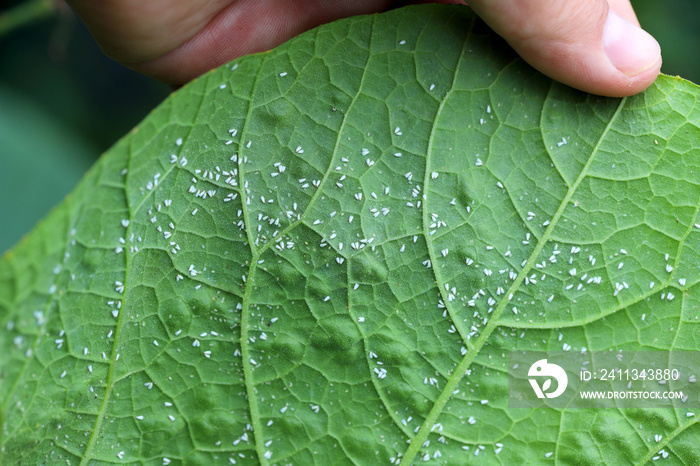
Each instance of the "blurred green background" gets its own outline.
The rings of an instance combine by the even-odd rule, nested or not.
[[[142,119],[171,92],[168,86],[137,74],[115,63],[103,55],[83,26],[60,0],[12,0],[3,2],[0,8],[0,253],[10,247],[70,191],[94,160]],[[661,44],[664,60],[663,73],[679,75],[696,83],[700,82],[700,62],[695,55],[700,45],[700,17],[697,0],[631,0],[642,26],[656,37]],[[42,15],[27,14],[29,21],[24,26],[7,29],[3,20],[11,9],[27,5],[52,6]]]

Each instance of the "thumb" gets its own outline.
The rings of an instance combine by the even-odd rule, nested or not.
[[[549,77],[581,90],[596,94],[617,97],[627,96],[639,93],[651,85],[660,71],[661,63],[660,47],[655,39],[639,27],[636,17],[628,0],[472,0],[468,3],[484,21],[509,42],[525,61]]]

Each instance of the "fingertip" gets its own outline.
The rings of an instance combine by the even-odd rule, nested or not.
[[[609,97],[628,97],[642,92],[652,85],[661,71],[662,59],[660,53],[656,58],[655,62],[650,65],[646,63],[640,72],[639,67],[631,77],[630,72],[626,73],[614,66],[606,54],[601,49],[600,53],[595,53],[582,57],[578,63],[575,59],[561,60],[554,58],[550,60],[537,60],[530,62],[524,55],[523,58],[544,74],[562,83],[579,90],[593,94]],[[561,52],[555,55],[561,56]]]
[[[648,33],[639,27],[625,20],[610,9],[608,13],[603,31],[602,44],[608,58],[614,67],[629,77],[635,77],[654,67],[661,56],[659,43]]]
[[[582,0],[578,2],[555,2],[548,0],[530,0],[524,3],[519,0],[475,0],[469,3],[484,20],[509,42],[525,61],[547,76],[577,89],[599,95],[614,97],[623,97],[641,92],[653,83],[660,71],[661,65],[661,56],[659,44],[652,36],[639,27],[631,7],[626,0]],[[616,13],[611,7],[621,10]]]
[[[651,86],[661,72],[662,60],[661,54],[659,55],[655,63],[645,70],[632,77],[625,75],[628,81],[627,87],[622,86],[618,89],[614,88],[608,95],[612,97],[625,97],[634,95],[642,92]]]
[[[662,64],[661,48],[655,38],[635,24],[625,19],[612,10],[609,10],[604,23],[601,41],[604,58],[596,53],[591,53],[589,58],[593,72],[598,76],[573,86],[591,93],[613,97],[625,97],[637,94],[643,91],[653,84],[660,72]]]

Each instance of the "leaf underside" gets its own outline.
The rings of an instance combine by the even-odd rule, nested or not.
[[[0,383],[2,464],[379,464],[421,462],[436,464],[647,464],[664,449],[666,464],[700,464],[700,420],[683,409],[510,409],[506,400],[508,350],[699,350],[699,274],[700,138],[697,86],[664,75],[644,94],[622,100],[590,96],[549,81],[525,65],[465,7],[418,6],[373,16],[353,17],[310,31],[267,53],[244,57],[204,76],[174,94],[104,156],[64,202],[0,262]]]

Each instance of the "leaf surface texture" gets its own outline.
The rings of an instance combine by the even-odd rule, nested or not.
[[[645,464],[664,449],[667,464],[700,464],[698,418],[681,409],[637,410],[510,410],[506,401],[508,350],[698,350],[700,241],[699,122],[696,85],[663,75],[646,93],[622,100],[588,96],[550,81],[529,68],[464,7],[422,6],[340,21],[310,31],[269,52],[241,58],[198,79],[169,98],[99,161],[70,197],[0,262],[0,385],[2,464],[380,464],[420,462],[431,464]]]

